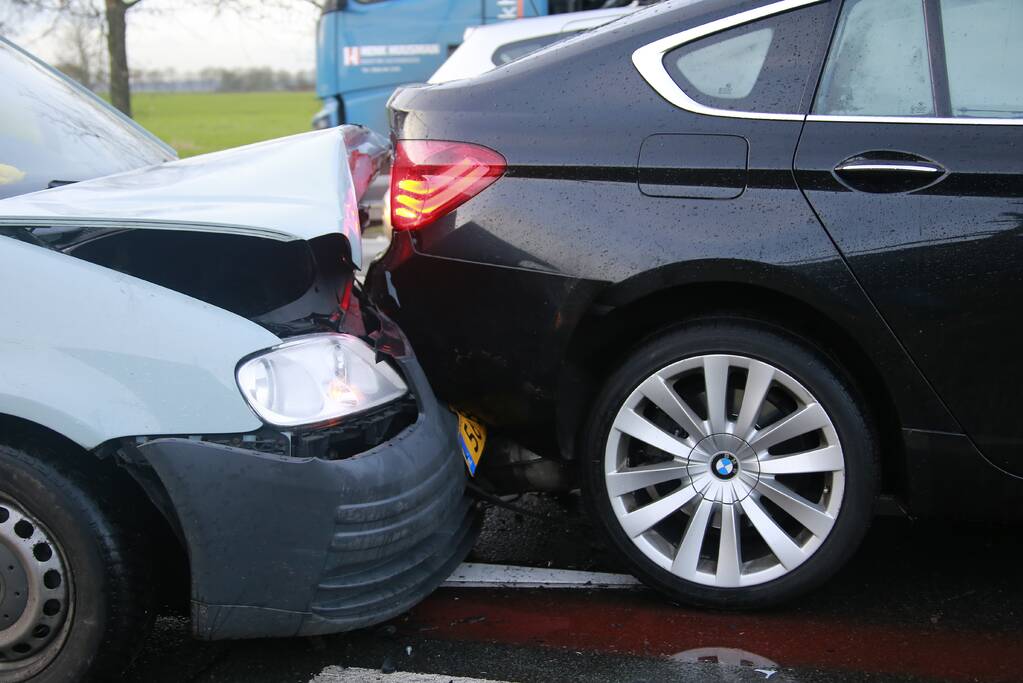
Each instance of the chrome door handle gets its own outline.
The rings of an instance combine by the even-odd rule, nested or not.
[[[921,163],[866,161],[853,161],[840,164],[835,170],[839,172],[890,172],[907,173],[938,174],[943,172],[942,168],[933,164]]]
[[[947,174],[946,169],[939,163],[921,156],[894,151],[878,150],[856,155],[839,162],[833,171],[835,177],[848,188],[856,191],[870,193],[896,193],[911,192],[923,189],[941,181]]]

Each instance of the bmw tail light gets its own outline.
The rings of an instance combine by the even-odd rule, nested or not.
[[[396,230],[417,230],[435,221],[478,194],[504,174],[507,162],[502,155],[486,147],[460,142],[425,140],[397,141],[391,173],[390,200],[392,228]]]

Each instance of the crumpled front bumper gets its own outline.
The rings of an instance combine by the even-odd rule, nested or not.
[[[348,459],[333,461],[284,457],[183,438],[155,439],[139,446],[138,451],[152,465],[170,496],[187,543],[192,575],[192,622],[197,637],[209,639],[309,635],[351,630],[387,620],[411,608],[441,584],[468,553],[478,531],[478,516],[465,491],[464,466],[457,447],[455,416],[438,404],[418,363],[410,357],[398,361],[419,403],[419,420],[389,441]]]

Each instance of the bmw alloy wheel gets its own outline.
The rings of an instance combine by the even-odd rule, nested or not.
[[[682,580],[717,588],[749,587],[777,579],[799,567],[817,551],[831,532],[841,508],[845,486],[845,455],[830,415],[804,385],[778,367],[745,355],[716,354],[695,356],[669,364],[646,378],[632,391],[614,417],[604,451],[604,480],[611,508],[623,532],[647,559]]]

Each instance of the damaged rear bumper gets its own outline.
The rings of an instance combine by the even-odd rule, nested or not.
[[[394,437],[365,452],[343,460],[287,457],[185,438],[156,439],[138,446],[138,451],[155,470],[172,503],[188,548],[192,579],[192,622],[197,637],[208,639],[309,635],[357,629],[392,618],[418,603],[443,582],[467,554],[479,530],[476,512],[465,492],[465,468],[457,451],[455,417],[437,402],[416,360],[409,358],[398,360],[419,405],[418,420]]]

